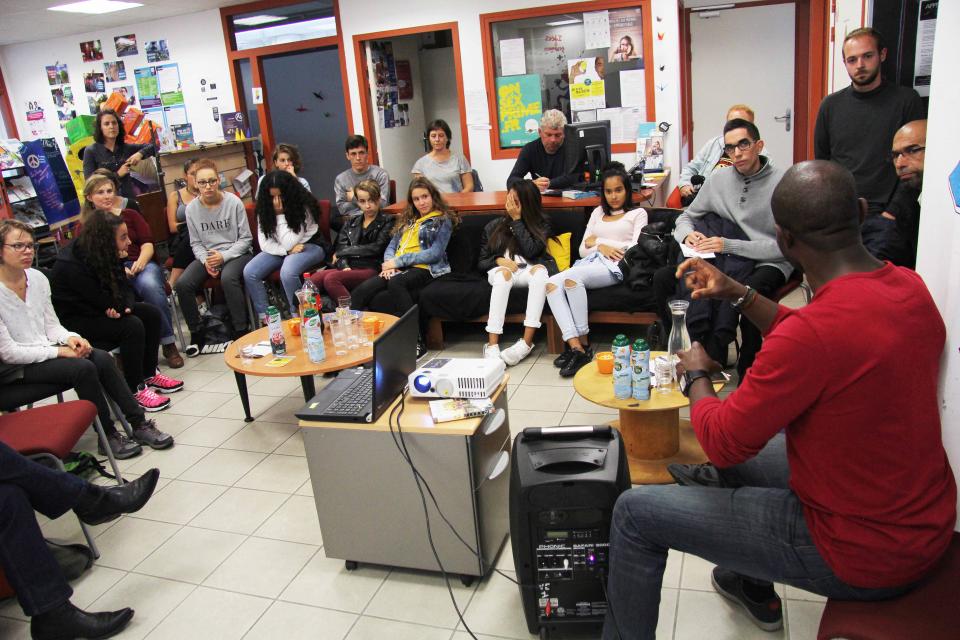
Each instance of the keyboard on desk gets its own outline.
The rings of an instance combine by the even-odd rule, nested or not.
[[[366,407],[370,406],[372,402],[373,370],[369,369],[359,376],[355,382],[341,393],[327,408],[326,412],[333,415],[357,415]]]

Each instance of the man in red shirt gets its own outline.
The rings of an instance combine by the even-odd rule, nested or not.
[[[732,301],[766,336],[748,378],[723,402],[715,396],[707,372],[715,366],[699,344],[680,355],[695,434],[713,465],[670,469],[686,486],[646,486],[625,492],[612,515],[609,608],[603,639],[655,638],[662,577],[669,548],[693,554],[717,564],[711,579],[717,592],[740,605],[762,629],[777,630],[782,624],[781,606],[771,582],[781,582],[831,598],[869,600],[887,598],[905,592],[932,568],[948,546],[956,520],[956,483],[943,449],[936,395],[940,357],[945,341],[945,326],[927,289],[916,272],[874,259],[861,244],[858,224],[866,212],[866,201],[858,200],[852,175],[838,164],[812,160],[790,168],[771,197],[779,245],[785,257],[802,268],[816,294],[811,304],[795,311],[775,304],[699,259],[687,260],[678,269],[696,298],[708,297]]]

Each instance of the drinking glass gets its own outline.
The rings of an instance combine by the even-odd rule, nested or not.
[[[347,325],[344,321],[344,317],[333,317],[329,323],[331,334],[331,339],[334,346],[335,354],[339,356],[347,354],[347,337],[346,333]]]
[[[360,326],[358,315],[353,313],[348,313],[342,317],[340,321],[345,327],[345,332],[347,344],[347,348],[351,350],[356,349],[360,346],[362,330]]]

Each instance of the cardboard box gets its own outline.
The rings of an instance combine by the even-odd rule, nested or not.
[[[86,137],[93,135],[95,128],[95,117],[88,115],[81,115],[72,119],[66,123],[65,127],[68,138],[72,144]]]

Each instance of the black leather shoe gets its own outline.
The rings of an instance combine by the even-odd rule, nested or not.
[[[559,372],[560,376],[565,378],[574,376],[581,368],[592,361],[593,357],[593,352],[592,348],[588,347],[584,351],[574,350],[571,351],[572,355]]]
[[[101,639],[112,637],[125,628],[134,615],[134,609],[126,608],[112,612],[103,612],[89,613],[78,608],[68,602],[52,611],[33,617],[31,621],[31,637],[35,640],[72,640],[76,638]]]
[[[569,361],[573,354],[573,349],[569,345],[565,345],[564,351],[558,356],[553,360],[553,365],[558,368],[563,368]]]
[[[674,479],[677,484],[684,486],[692,486],[722,488],[729,486],[721,477],[716,467],[712,463],[692,464],[675,464],[667,464],[667,470]]]
[[[132,513],[141,509],[149,499],[156,487],[159,476],[159,470],[155,468],[145,473],[138,479],[120,486],[102,487],[91,485],[80,500],[74,510],[80,520],[89,525],[95,525],[110,521],[125,513]]]

